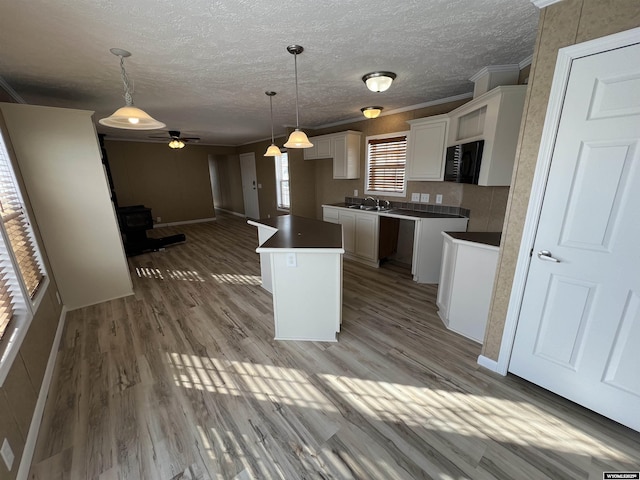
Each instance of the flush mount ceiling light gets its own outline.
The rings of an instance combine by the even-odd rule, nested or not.
[[[309,148],[314,146],[308,139],[306,134],[300,130],[299,125],[298,89],[297,70],[297,55],[303,52],[304,48],[298,45],[291,45],[286,48],[288,52],[294,55],[295,80],[296,94],[296,128],[290,135],[287,142],[284,145],[284,147],[291,148]]]
[[[132,96],[133,90],[130,86],[124,65],[124,58],[131,56],[131,52],[117,48],[113,48],[109,51],[120,58],[121,75],[124,87],[125,106],[117,110],[110,116],[99,120],[100,124],[110,127],[122,129],[141,130],[150,130],[164,128],[165,124],[156,120],[142,110],[134,106]]]
[[[363,107],[361,110],[363,114],[366,118],[373,119],[378,117],[383,109],[383,107],[377,106],[371,106],[367,107]]]
[[[268,91],[264,93],[269,97],[270,103],[271,132],[271,137],[272,143],[268,148],[264,156],[280,156],[281,152],[279,148],[275,145],[274,138],[273,115],[272,97],[276,95],[276,92]]]
[[[393,81],[396,77],[396,74],[392,72],[374,72],[366,74],[362,78],[368,89],[374,92],[382,92],[387,90],[391,85]]]

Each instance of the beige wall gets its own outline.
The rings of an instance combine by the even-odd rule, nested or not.
[[[13,480],[16,476],[40,390],[62,309],[56,298],[57,285],[46,253],[43,249],[42,255],[50,280],[49,284],[24,340],[0,391],[0,442],[7,437],[15,456],[12,472],[7,472],[4,462],[0,462],[0,477],[4,480]],[[43,244],[28,198],[24,198],[39,245]],[[20,171],[16,170],[21,190],[25,191]]]
[[[220,198],[220,203],[214,207],[244,215],[244,205],[242,189],[240,161],[237,153],[234,148],[232,153],[213,154],[209,155],[209,170],[218,178],[218,184],[210,187],[213,189],[218,188],[215,196]]]
[[[235,147],[217,147],[191,144],[182,149],[176,150],[170,149],[163,143],[130,142],[106,140],[105,145],[118,200],[120,206],[143,204],[152,209],[153,218],[161,217],[161,223],[166,223],[210,218],[215,217],[208,159],[210,154],[217,155],[235,154]]]
[[[535,168],[558,49],[610,34],[640,26],[640,11],[637,0],[566,0],[548,7],[541,12],[538,34],[529,80],[529,86],[514,173],[514,177],[507,205],[507,210],[503,232],[503,247],[501,251],[495,289],[482,353],[487,357],[497,361],[524,223]]]

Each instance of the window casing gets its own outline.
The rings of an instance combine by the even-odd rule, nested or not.
[[[372,195],[395,196],[406,196],[406,170],[407,132],[397,132],[389,134],[366,137],[367,150],[366,155],[366,175],[365,194]]]
[[[1,217],[0,228],[0,387],[4,381],[48,284],[48,280],[40,253],[12,164],[10,154],[1,131],[0,133],[0,213]]]
[[[289,177],[288,156],[287,152],[282,152],[282,155],[274,157],[275,161],[276,182],[277,196],[277,208],[281,210],[290,210],[290,182]]]

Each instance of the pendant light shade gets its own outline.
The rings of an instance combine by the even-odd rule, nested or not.
[[[281,156],[282,152],[280,151],[279,147],[274,144],[271,144],[264,155],[265,157],[274,156]]]
[[[142,110],[133,105],[132,93],[124,66],[124,58],[131,56],[131,52],[113,47],[110,52],[120,58],[121,75],[124,86],[125,94],[125,106],[118,109],[110,116],[99,120],[100,124],[110,127],[122,129],[141,130],[151,130],[165,128],[165,124],[155,119]]]
[[[264,155],[265,157],[272,156],[280,156],[281,152],[279,148],[275,145],[274,138],[273,115],[273,110],[272,99],[277,93],[272,91],[268,91],[264,93],[269,96],[270,104],[271,131],[271,138],[272,142]]]
[[[304,132],[300,130],[299,125],[298,89],[297,70],[297,55],[304,51],[304,47],[297,45],[291,45],[286,48],[288,52],[294,55],[295,80],[296,94],[296,129],[292,132],[284,146],[288,148],[309,148],[314,146],[309,140]]]
[[[361,78],[365,83],[368,89],[374,92],[382,92],[387,90],[391,85],[393,81],[396,77],[396,73],[383,71],[384,72],[373,72],[365,75]]]
[[[365,117],[370,119],[377,118],[380,114],[383,109],[383,107],[377,106],[368,106],[370,107],[365,107],[361,109],[362,112]]]
[[[287,142],[283,145],[288,148],[309,148],[314,146],[309,140],[306,134],[302,131],[296,128],[290,135]]]

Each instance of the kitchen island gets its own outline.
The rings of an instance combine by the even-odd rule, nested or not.
[[[258,246],[256,250],[260,255],[262,286],[273,295],[275,340],[336,341],[336,335],[340,329],[342,308],[342,256],[344,252],[341,226],[313,219],[287,215],[271,219],[249,220],[248,224],[258,227]]]

